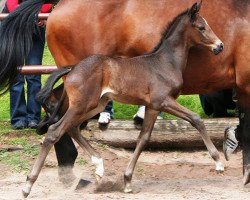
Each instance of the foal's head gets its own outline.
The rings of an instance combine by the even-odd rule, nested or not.
[[[191,43],[191,45],[198,44],[208,47],[216,56],[218,54],[223,50],[224,46],[220,39],[217,37],[203,17],[199,16],[199,12],[202,2],[202,0],[199,4],[195,3],[188,11],[188,15],[190,21],[188,29],[188,36]]]

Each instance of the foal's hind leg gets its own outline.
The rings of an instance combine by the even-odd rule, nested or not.
[[[26,197],[28,196],[35,181],[36,181],[41,170],[45,160],[49,152],[52,147],[61,137],[65,132],[64,130],[63,130],[56,132],[57,128],[60,126],[63,121],[64,117],[62,119],[55,124],[50,126],[47,134],[43,142],[42,147],[33,167],[30,173],[27,177],[25,188],[23,190],[23,196]]]
[[[146,107],[145,113],[145,117],[143,123],[142,129],[138,138],[137,145],[132,158],[130,161],[128,166],[125,171],[124,175],[125,187],[124,192],[128,192],[127,193],[132,191],[131,182],[132,177],[135,166],[138,159],[143,149],[144,149],[150,138],[154,124],[157,118],[157,116],[159,112],[154,110],[152,110]]]
[[[64,133],[72,128],[76,127],[80,125],[82,121],[86,120],[92,117],[103,110],[108,101],[108,99],[103,97],[99,102],[98,106],[94,109],[86,114],[82,112],[79,108],[82,106],[80,105],[75,105],[68,109],[64,116],[60,119],[57,123],[50,126],[48,132],[42,145],[42,148],[36,160],[31,172],[27,177],[26,185],[24,189],[23,190],[23,196],[26,197],[28,196],[35,181],[36,181],[39,174],[41,170],[45,160],[52,146],[61,138]]]
[[[72,138],[80,145],[82,149],[86,151],[91,158],[92,162],[96,167],[96,172],[95,170],[96,178],[98,180],[103,177],[104,171],[103,160],[98,152],[95,151],[95,150],[81,134],[80,129],[78,128],[73,128],[69,133]]]
[[[216,170],[219,171],[224,171],[224,166],[220,159],[219,153],[215,146],[214,145],[206,131],[205,125],[204,124],[201,118],[195,113],[191,111],[177,103],[174,99],[170,98],[167,98],[162,105],[163,107],[162,106],[163,111],[167,112],[183,119],[191,123],[191,125],[195,127],[199,132],[211,156],[215,161],[216,165]]]

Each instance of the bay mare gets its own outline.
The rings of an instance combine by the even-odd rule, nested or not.
[[[82,122],[94,116],[103,110],[110,99],[129,104],[146,105],[145,119],[143,125],[134,154],[124,174],[125,192],[132,192],[131,181],[136,163],[142,151],[148,142],[156,119],[160,111],[168,112],[189,122],[198,130],[211,156],[214,160],[216,164],[216,170],[223,171],[224,167],[219,157],[219,153],[206,131],[204,123],[197,114],[178,104],[175,100],[181,92],[183,84],[183,73],[186,67],[187,59],[190,48],[197,45],[203,46],[210,50],[216,55],[220,53],[224,48],[223,44],[210,28],[205,19],[198,15],[201,5],[196,3],[191,8],[178,15],[170,24],[166,29],[159,43],[152,52],[145,55],[131,58],[114,58],[101,55],[94,55],[85,59],[75,66],[63,68],[50,77],[45,89],[51,85],[51,79],[55,80],[67,74],[64,80],[64,88],[68,96],[69,106],[64,116],[56,123],[50,126],[47,134],[43,142],[41,150],[30,173],[27,177],[26,186],[23,191],[24,196],[27,197],[43,166],[44,161],[53,145],[64,135],[67,130],[71,130],[79,127]],[[82,146],[84,146],[82,133],[78,129],[74,133],[69,131],[70,135]],[[38,96],[42,96],[45,90],[41,90]]]
[[[141,55],[152,50],[158,42],[166,24],[172,20],[176,15],[193,4],[196,0],[167,0],[153,1],[125,0],[121,1],[113,0],[106,1],[94,0],[90,1],[74,0],[60,0],[49,18],[47,24],[47,39],[49,48],[58,66],[65,66],[77,63],[84,58],[93,54],[100,54],[116,56],[125,56],[129,57]],[[250,181],[250,138],[248,122],[250,118],[250,89],[249,84],[250,70],[249,66],[250,57],[248,49],[250,45],[250,12],[250,0],[205,0],[202,5],[207,9],[203,9],[199,12],[208,22],[214,31],[224,43],[226,48],[221,54],[215,57],[210,54],[202,47],[195,47],[190,50],[187,66],[184,75],[183,94],[200,94],[235,87],[237,91],[237,95],[243,114],[240,120],[240,135],[243,151],[243,161],[244,185]],[[5,88],[11,82],[16,75],[16,66],[23,64],[23,59],[30,47],[30,39],[33,29],[35,13],[38,13],[42,3],[52,2],[48,0],[28,0],[6,19],[0,31],[0,87]],[[73,166],[77,152],[70,137],[66,135],[55,145],[58,158],[59,166]],[[26,41],[26,49],[22,44]],[[20,30],[19,25],[24,28]]]

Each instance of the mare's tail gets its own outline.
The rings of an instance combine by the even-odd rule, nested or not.
[[[38,23],[38,14],[41,8],[44,3],[55,3],[59,0],[29,0],[24,2],[16,9],[8,15],[8,17],[2,21],[0,28],[0,88],[1,94],[5,93],[13,83],[18,73],[17,66],[21,66],[24,64],[24,60],[28,55],[33,45],[32,38],[34,31],[38,30],[37,21]]]

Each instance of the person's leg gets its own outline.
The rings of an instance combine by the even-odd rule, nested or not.
[[[36,100],[36,94],[40,91],[41,87],[41,76],[39,75],[30,75],[26,76],[26,78],[28,91],[27,89],[27,110],[28,116],[27,114],[28,127],[31,128],[36,128],[40,120],[41,112],[41,107],[40,103]]]
[[[225,101],[224,92],[223,90],[221,91],[216,92],[209,94],[207,94],[207,100],[213,108],[213,117],[227,117],[228,115],[226,106]]]
[[[207,99],[209,96],[209,94],[200,94],[199,96],[201,105],[203,110],[205,114],[209,116],[210,115],[214,112],[213,110],[213,106],[209,103]]]
[[[36,94],[40,91],[41,87],[41,76],[39,75],[28,75],[26,76],[27,86],[27,111],[28,115],[27,118],[28,122],[28,126],[31,128],[36,128],[40,120],[41,111],[41,107],[40,103],[36,100]],[[41,65],[42,63],[43,51],[44,51],[45,33],[43,28],[39,29],[41,30],[40,35],[33,35],[33,47],[28,56],[26,60],[26,65]]]
[[[16,81],[10,89],[10,111],[11,121],[11,125],[13,129],[22,129],[27,127],[26,114],[27,116],[26,103],[24,91],[24,76],[22,75],[18,75],[16,79]]]
[[[135,128],[140,130],[142,127],[143,122],[144,120],[145,110],[145,106],[140,105],[139,107],[138,105],[138,110],[136,114],[133,116],[133,120],[134,122]],[[157,118],[158,119],[163,119],[163,115],[162,112],[159,112]]]

